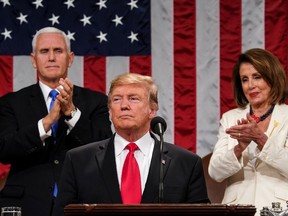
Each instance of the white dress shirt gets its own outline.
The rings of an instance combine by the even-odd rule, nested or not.
[[[137,149],[134,153],[134,155],[137,161],[139,167],[141,178],[141,185],[142,193],[143,193],[147,179],[148,175],[154,147],[154,139],[151,137],[149,132],[148,131],[145,135],[138,140],[134,142],[138,147],[140,149]],[[126,145],[130,143],[130,142],[126,140],[121,137],[116,133],[114,143],[115,149],[116,165],[119,184],[120,190],[122,172],[123,165],[129,150],[125,149]]]

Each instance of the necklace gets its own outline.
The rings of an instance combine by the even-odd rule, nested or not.
[[[265,120],[273,111],[275,104],[273,104],[266,113],[265,112],[262,116],[258,117],[254,114],[251,105],[250,108],[250,114],[253,119],[258,123],[261,121]]]

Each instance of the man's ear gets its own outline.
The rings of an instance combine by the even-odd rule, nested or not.
[[[69,57],[69,62],[68,67],[70,68],[73,63],[74,59],[74,55],[75,56],[73,52],[70,52]]]
[[[35,59],[35,57],[34,53],[31,53],[30,56],[31,61],[33,68],[35,68],[36,70],[37,67]]]
[[[157,110],[155,108],[151,107],[149,111],[149,118],[152,119],[156,116],[157,112]]]

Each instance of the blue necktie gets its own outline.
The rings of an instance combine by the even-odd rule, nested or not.
[[[54,103],[58,94],[59,94],[58,91],[54,90],[51,90],[49,94],[49,95],[52,99],[49,107],[49,112],[53,106]],[[53,124],[51,130],[52,128],[52,134],[54,141],[55,144],[56,140],[56,134],[58,125],[58,121]],[[58,189],[57,183],[55,182],[54,186],[53,195],[56,198],[57,197]]]
[[[58,91],[54,90],[51,90],[49,94],[49,95],[52,99],[49,107],[49,111],[50,111],[55,101],[58,94],[59,94]],[[58,125],[58,121],[53,124],[51,130],[52,128],[52,135],[54,139],[54,143],[56,139],[56,134]]]

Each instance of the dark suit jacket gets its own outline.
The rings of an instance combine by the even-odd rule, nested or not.
[[[59,194],[54,207],[53,216],[62,216],[64,207],[68,204],[75,203],[84,203],[88,204],[103,203],[122,203],[119,184],[117,176],[114,149],[114,135],[112,138],[102,141],[89,144],[72,150],[67,153],[61,178],[59,188]],[[197,155],[176,145],[164,143],[163,148],[165,164],[164,167],[164,203],[205,203],[209,202],[206,187],[201,158]],[[156,140],[148,176],[143,194],[141,203],[158,203],[159,182],[160,170],[160,145],[153,135],[151,136]]]
[[[38,83],[16,92],[10,93],[0,98],[0,162],[11,164],[11,168],[6,185],[0,193],[0,206],[20,206],[24,216],[47,216],[51,214],[53,202],[53,189],[54,183],[58,181],[66,152],[71,149],[77,146],[81,146],[89,142],[97,141],[108,138],[112,135],[107,104],[107,95],[79,87],[74,86],[73,101],[75,105],[81,112],[81,117],[67,136],[67,125],[64,121],[63,116],[59,121],[57,135],[57,144],[53,144],[52,137],[46,138],[44,147],[39,135],[37,122],[47,114],[47,109],[42,92]]]

